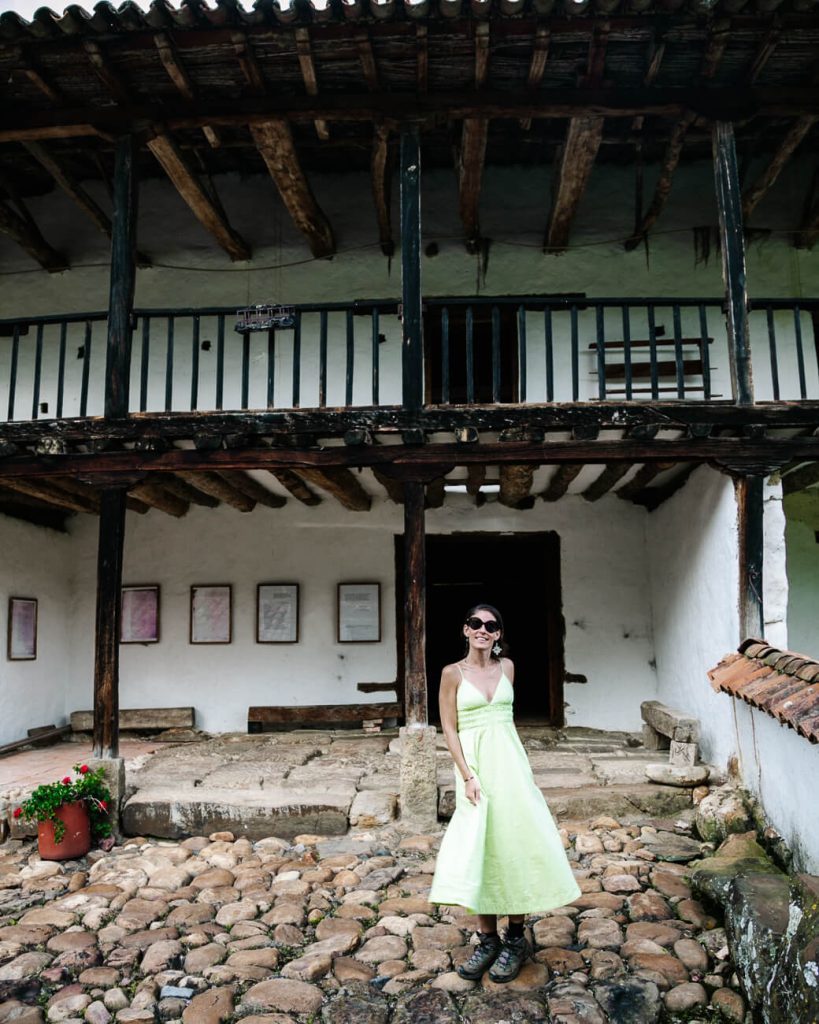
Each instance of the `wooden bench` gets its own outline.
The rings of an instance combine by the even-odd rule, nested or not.
[[[248,711],[248,733],[258,733],[298,728],[311,728],[354,727],[359,724],[366,729],[366,723],[380,723],[387,719],[400,719],[403,715],[403,705],[399,702],[385,703],[288,706],[264,706],[250,707]]]
[[[157,732],[169,729],[191,729],[195,727],[195,711],[193,707],[172,707],[164,708],[119,709],[119,730],[144,732]],[[75,711],[70,714],[70,724],[72,732],[89,732],[93,730],[93,711]]]

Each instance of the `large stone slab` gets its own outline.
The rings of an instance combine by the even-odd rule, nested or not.
[[[232,790],[185,791],[178,793],[164,788],[140,790],[126,802],[122,815],[122,827],[126,834],[175,839],[227,830],[253,840],[275,835],[289,840],[300,834],[341,835],[347,831],[349,810],[355,793],[355,787],[351,785],[338,791],[328,791],[315,788],[309,790],[277,786],[251,792]]]

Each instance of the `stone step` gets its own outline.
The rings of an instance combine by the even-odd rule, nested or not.
[[[249,792],[232,789],[205,789],[172,791],[165,788],[140,790],[128,799],[122,811],[122,827],[126,834],[175,839],[227,830],[255,841],[270,836],[291,839],[300,834],[341,835],[348,830],[350,810],[356,787],[350,786],[335,792],[327,790],[277,787]]]
[[[539,786],[556,820],[582,819],[606,814],[619,819],[648,815],[653,816],[673,816],[692,806],[691,790],[645,782],[626,785],[588,786],[580,788]],[[454,789],[450,786],[439,786],[439,817],[450,818],[454,810]]]

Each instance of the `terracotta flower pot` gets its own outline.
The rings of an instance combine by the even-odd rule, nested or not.
[[[85,801],[78,801],[60,806],[56,816],[65,826],[65,831],[60,841],[56,842],[54,837],[55,823],[50,820],[38,823],[38,851],[42,860],[68,860],[84,856],[91,849],[91,829],[89,813]]]

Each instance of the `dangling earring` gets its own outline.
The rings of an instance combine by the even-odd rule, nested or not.
[[[499,657],[502,652],[502,648],[499,642],[496,642],[492,648],[492,652],[495,657]]]

